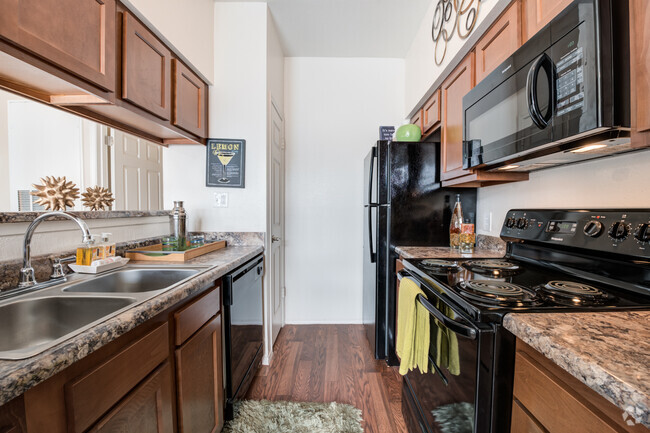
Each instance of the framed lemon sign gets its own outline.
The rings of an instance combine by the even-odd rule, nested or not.
[[[206,160],[206,186],[213,187],[245,188],[245,140],[235,139],[208,139],[206,149],[207,153]]]

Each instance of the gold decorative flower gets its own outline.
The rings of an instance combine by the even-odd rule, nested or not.
[[[113,197],[112,193],[106,188],[98,186],[93,187],[95,188],[87,188],[85,193],[82,193],[83,198],[82,201],[84,205],[94,211],[97,210],[102,210],[110,208],[115,199]]]
[[[43,205],[46,210],[66,210],[67,207],[74,208],[74,200],[79,199],[79,190],[72,181],[67,181],[65,176],[63,177],[46,176],[45,178],[41,178],[43,185],[32,185],[37,191],[31,193],[31,195],[39,197],[35,204]]]

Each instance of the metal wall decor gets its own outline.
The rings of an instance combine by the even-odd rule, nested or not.
[[[86,188],[86,192],[81,194],[83,198],[82,201],[83,205],[93,211],[109,210],[112,204],[115,200],[112,193],[106,188],[98,186]]]
[[[74,207],[74,200],[79,199],[79,190],[72,181],[67,181],[66,177],[47,176],[41,179],[43,185],[31,185],[37,190],[30,193],[38,198],[35,203],[41,205],[47,210],[63,210]]]
[[[466,39],[472,32],[476,24],[481,3],[481,0],[439,0],[434,11],[432,26],[432,37],[434,44],[434,59],[437,66],[441,65],[446,55],[448,43],[456,32],[461,40]]]

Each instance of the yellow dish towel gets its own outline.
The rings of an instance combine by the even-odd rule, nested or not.
[[[436,319],[437,330],[436,343],[437,355],[436,364],[442,368],[447,368],[452,375],[460,375],[460,370],[458,340],[456,334],[449,329],[437,320]],[[447,316],[452,317],[452,311],[443,302],[438,302],[437,309]]]
[[[428,357],[430,338],[429,313],[416,299],[419,293],[426,298],[423,292],[412,279],[405,277],[400,282],[399,288],[398,309],[397,337],[396,350],[398,355],[401,359],[399,373],[403,375],[417,367],[421,373],[428,373]]]

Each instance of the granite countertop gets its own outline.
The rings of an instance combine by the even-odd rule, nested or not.
[[[35,356],[20,360],[0,360],[0,405],[4,404],[86,356],[175,304],[189,297],[220,277],[264,251],[262,246],[235,246],[225,248],[193,259],[184,263],[188,265],[209,266],[207,269],[197,274],[190,280],[139,304],[101,323],[96,326],[69,339]],[[137,264],[151,264],[160,265],[160,262],[137,262]]]
[[[650,311],[636,312],[507,314],[502,324],[516,336],[543,354],[558,365],[634,418],[638,422],[650,428]]]
[[[501,250],[481,248],[476,248],[473,253],[462,253],[458,250],[453,250],[448,247],[417,247],[399,246],[394,249],[400,256],[406,259],[414,259],[435,258],[442,259],[465,258],[475,258],[479,257],[484,258],[501,258],[505,255],[505,251]]]

